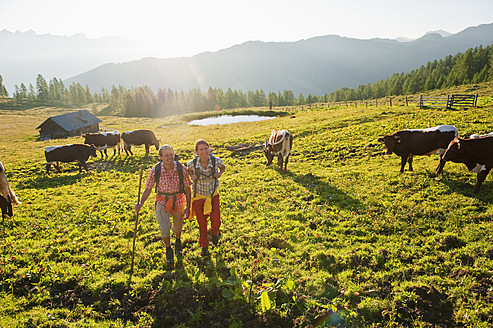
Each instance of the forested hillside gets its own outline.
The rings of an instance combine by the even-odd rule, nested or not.
[[[395,73],[390,78],[382,80],[372,84],[360,85],[356,89],[344,88],[339,89],[331,93],[328,97],[329,101],[340,101],[374,99],[389,96],[394,96],[412,94],[424,92],[466,84],[486,82],[487,81],[493,81],[493,46],[491,45],[483,48],[482,46],[473,49],[469,49],[464,53],[459,53],[454,56],[448,56],[441,60],[436,60],[411,71],[408,73]]]

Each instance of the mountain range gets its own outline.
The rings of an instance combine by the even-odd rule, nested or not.
[[[2,47],[0,54],[0,74],[3,79],[3,83],[11,94],[15,91],[14,86],[23,83],[28,87],[30,82],[34,85],[37,75],[41,74],[45,79],[49,80],[55,77],[62,80],[89,70],[108,62],[123,62],[142,57],[146,55],[140,44],[132,40],[114,37],[108,37],[96,39],[89,39],[83,34],[77,34],[70,36],[60,36],[48,34],[37,34],[32,30],[25,32],[11,32],[3,29],[0,33],[0,43]]]
[[[13,73],[5,74],[5,69],[16,69],[21,72],[33,71],[30,81],[39,73],[47,79],[62,77],[66,85],[76,82],[87,85],[94,91],[121,85],[128,88],[145,85],[156,89],[188,90],[195,87],[205,90],[209,87],[227,89],[276,91],[291,90],[296,94],[324,94],[343,87],[354,88],[361,84],[371,83],[390,76],[394,73],[408,72],[428,62],[461,52],[471,48],[493,44],[493,23],[468,28],[456,34],[450,34],[443,31],[429,32],[421,38],[404,42],[396,40],[376,38],[365,40],[329,35],[291,42],[270,42],[252,41],[214,52],[206,52],[189,57],[173,58],[158,58],[146,57],[126,62],[122,56],[140,55],[130,41],[121,39],[95,40],[91,40],[79,35],[68,37],[50,45],[44,53],[31,52],[44,36],[30,36],[32,41],[17,47],[19,62],[15,63],[15,54],[11,53],[8,66],[3,63],[5,54],[0,54],[0,72],[5,84]],[[52,73],[36,72],[36,68],[45,67],[42,60],[55,66]],[[63,44],[70,44],[70,51],[61,51]],[[5,31],[0,31],[0,42],[4,43]],[[108,62],[98,66],[93,64],[106,58]],[[16,33],[8,32],[13,40]],[[134,52],[123,52],[132,47]]]

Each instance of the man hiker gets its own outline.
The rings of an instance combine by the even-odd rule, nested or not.
[[[161,161],[152,168],[148,178],[139,204],[134,205],[136,212],[139,212],[155,185],[156,194],[155,207],[157,220],[160,226],[161,236],[162,240],[166,247],[166,260],[168,265],[174,264],[174,257],[170,239],[170,230],[172,229],[175,235],[175,254],[177,258],[182,256],[181,234],[184,220],[188,218],[190,214],[191,194],[191,182],[186,168],[181,163],[174,160],[175,155],[172,146],[168,145],[163,145],[159,150],[159,156]],[[171,215],[173,219],[172,227],[170,220]]]
[[[196,144],[195,152],[198,156],[187,163],[188,172],[193,183],[192,212],[191,219],[195,214],[199,227],[199,243],[202,249],[201,256],[209,256],[208,245],[209,245],[208,236],[208,226],[207,217],[210,216],[211,227],[209,230],[212,236],[213,245],[217,245],[219,240],[219,229],[221,224],[220,213],[220,205],[218,189],[219,185],[218,179],[223,173],[226,167],[221,159],[212,155],[209,145],[205,140],[199,139]]]

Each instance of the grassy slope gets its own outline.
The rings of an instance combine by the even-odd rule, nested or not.
[[[220,247],[214,249],[210,262],[199,257],[197,223],[189,220],[184,228],[185,256],[172,271],[164,266],[163,247],[155,240],[158,230],[150,200],[140,216],[134,277],[128,285],[134,218],[132,207],[137,198],[139,166],[144,163],[146,174],[157,159],[154,151],[146,158],[141,147],[133,158],[123,156],[106,161],[90,160],[91,173],[77,174],[76,164],[63,164],[64,173],[45,176],[43,148],[49,145],[81,142],[82,138],[36,142],[36,127],[59,110],[45,109],[0,112],[0,151],[12,186],[23,204],[14,208],[15,217],[5,221],[0,244],[0,326],[158,326],[197,327],[206,325],[219,327],[298,326],[341,324],[348,326],[423,326],[434,324],[453,326],[488,326],[493,316],[492,298],[493,184],[491,175],[487,178],[479,195],[471,195],[476,176],[463,165],[448,163],[441,177],[434,174],[438,157],[416,157],[413,171],[398,174],[400,160],[396,155],[386,156],[376,138],[403,128],[422,128],[443,124],[454,124],[462,136],[493,131],[491,87],[486,85],[478,108],[449,111],[400,106],[388,107],[340,107],[280,110],[292,114],[272,120],[224,126],[192,127],[183,123],[184,118],[160,119],[102,117],[104,128],[122,131],[140,128],[151,128],[163,142],[172,144],[185,161],[189,159],[195,140],[206,138],[228,167],[221,181],[223,236]],[[233,156],[224,147],[241,143],[263,142],[273,130],[287,127],[294,134],[295,142],[288,174],[264,166],[265,159],[260,151]],[[268,291],[269,298],[261,299],[262,291]]]

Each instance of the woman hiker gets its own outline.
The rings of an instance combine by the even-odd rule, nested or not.
[[[160,226],[162,240],[166,247],[166,260],[168,265],[174,264],[174,257],[170,239],[170,230],[172,229],[175,235],[175,253],[178,258],[182,256],[181,234],[184,220],[188,218],[190,214],[191,194],[190,186],[191,182],[186,168],[181,163],[174,160],[175,155],[172,146],[168,145],[163,145],[159,150],[159,157],[162,160],[151,169],[148,179],[139,204],[134,205],[137,213],[149,196],[155,183],[156,185],[156,199],[155,203],[156,217]],[[170,217],[173,216],[173,224],[171,227]]]
[[[219,239],[219,230],[221,223],[220,215],[219,184],[218,179],[223,173],[226,167],[221,159],[212,155],[209,144],[205,140],[201,139],[196,142],[195,152],[198,156],[187,163],[188,172],[193,183],[192,210],[191,219],[195,214],[199,227],[199,243],[201,247],[201,256],[209,256],[208,245],[209,245],[208,236],[209,231],[212,236],[212,243],[217,246]],[[209,215],[211,226],[209,230],[207,219]]]

